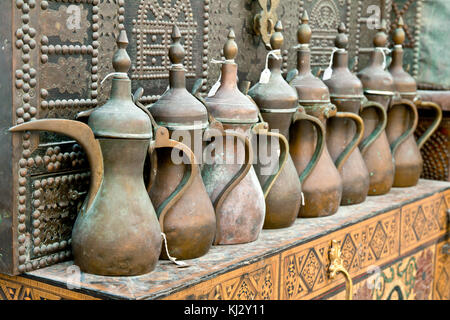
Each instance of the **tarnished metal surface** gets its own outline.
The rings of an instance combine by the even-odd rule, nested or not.
[[[351,112],[357,115],[362,111],[370,107],[377,107],[383,115],[382,124],[378,126],[371,132],[365,132],[366,138],[361,143],[364,152],[377,138],[385,128],[386,124],[386,115],[382,106],[375,103],[364,103],[363,87],[361,82],[348,68],[348,54],[346,47],[348,43],[348,39],[345,33],[345,26],[342,24],[339,28],[335,41],[337,49],[334,53],[331,68],[331,74],[329,79],[323,80],[329,89],[332,103],[336,105],[338,111]],[[359,148],[356,148],[349,156],[347,161],[340,168],[340,172],[342,179],[343,189],[341,205],[348,205],[363,202],[368,194],[370,185],[369,173]],[[354,138],[357,131],[357,127],[354,122],[347,119],[331,118],[328,122],[328,127],[327,144],[332,158],[336,161],[347,145]],[[363,121],[360,117],[358,120]]]
[[[253,18],[261,9],[260,2],[252,0],[193,1],[145,0],[132,1],[118,0],[17,1],[7,0],[0,3],[3,26],[1,33],[3,63],[0,67],[2,72],[1,87],[3,97],[1,126],[2,132],[12,125],[43,118],[74,119],[77,113],[88,110],[104,102],[109,93],[111,79],[101,82],[112,71],[111,64],[113,54],[116,48],[115,39],[121,29],[127,29],[130,40],[129,50],[132,62],[130,75],[134,92],[139,86],[144,88],[143,103],[154,102],[167,88],[170,62],[167,58],[170,34],[174,23],[179,26],[186,52],[187,88],[191,89],[196,78],[204,80],[199,89],[204,96],[219,77],[220,68],[210,60],[222,57],[221,49],[229,28],[234,28],[240,51],[236,59],[239,66],[239,80],[257,81],[265,62],[266,50],[261,38],[253,33]],[[0,271],[12,274],[43,267],[70,258],[69,233],[74,221],[74,214],[83,201],[88,189],[89,169],[84,150],[75,142],[62,135],[47,133],[24,133],[15,137],[2,133],[1,142],[5,149],[2,154],[1,217],[0,227],[5,246],[0,248]],[[269,10],[284,23],[286,43],[281,49],[283,74],[296,65],[295,49],[297,28],[304,9],[309,11],[314,34],[312,47],[313,73],[327,66],[337,26],[344,21],[349,29],[349,51],[351,58],[350,65],[355,71],[367,65],[371,37],[376,31],[368,27],[367,20],[374,14],[369,9],[370,5],[381,5],[381,14],[391,25],[391,10],[401,10],[396,15],[406,16],[407,25],[413,25],[410,33],[415,40],[414,61],[418,61],[418,39],[427,21],[423,19],[423,8],[430,8],[428,3],[422,6],[422,1],[393,0],[310,0],[304,1],[284,0]],[[47,231],[46,225],[51,225],[51,232]]]
[[[260,233],[263,226],[265,214],[265,206],[264,195],[253,166],[244,177],[229,193],[220,208],[215,207],[218,226],[214,244],[235,244],[255,241]],[[259,111],[256,105],[237,88],[237,78],[238,66],[235,61],[238,50],[233,30],[230,30],[223,48],[225,60],[222,64],[222,78],[220,86],[215,93],[211,92],[205,100],[208,111],[219,121],[223,123],[225,129],[244,135],[249,139],[251,135],[250,127],[258,122],[258,115]],[[203,166],[202,175],[206,188],[213,203],[236,173],[240,167],[247,163],[241,159],[252,157],[253,151],[252,146],[244,147],[242,142],[237,139],[237,144],[227,139],[222,143],[222,147],[213,147],[212,163],[208,163]],[[215,140],[211,145],[216,144]]]
[[[383,23],[373,38],[373,45],[375,48],[371,54],[369,64],[356,74],[362,82],[365,95],[368,100],[380,103],[387,111],[393,95],[394,87],[394,82],[390,73],[385,70],[383,50],[387,43],[387,38],[385,26]],[[377,139],[362,154],[369,172],[370,180],[369,195],[379,195],[388,193],[393,184],[394,176],[394,165],[391,151],[388,139],[384,130]],[[372,132],[379,123],[381,119],[375,110],[368,109],[361,112],[367,132]]]
[[[308,16],[305,10],[302,19],[302,24],[298,30],[298,63],[295,77],[290,83],[297,91],[300,105],[304,107],[306,112],[320,121],[324,137],[327,141],[333,138],[328,136],[334,133],[327,130],[327,123],[330,118],[347,118],[347,120],[355,121],[356,129],[352,138],[347,141],[338,137],[346,143],[334,153],[334,158],[330,155],[329,148],[326,144],[317,164],[303,183],[303,191],[305,195],[305,206],[300,208],[300,217],[320,217],[334,214],[338,209],[342,199],[343,186],[342,179],[338,171],[348,160],[351,154],[357,147],[363,136],[364,125],[361,118],[353,112],[337,112],[336,106],[330,103],[330,93],[326,85],[318,78],[312,75],[310,58],[311,52],[309,44],[313,34],[308,24]],[[293,125],[291,129],[291,154],[299,176],[304,171],[306,162],[313,156],[311,152],[316,144],[315,137],[320,131],[309,124],[300,122]]]
[[[429,139],[432,133],[437,129],[442,118],[442,112],[439,106],[432,102],[426,102],[421,100],[417,93],[417,87],[415,79],[406,72],[403,68],[403,45],[405,38],[405,33],[403,29],[403,21],[400,17],[398,25],[393,34],[393,40],[395,44],[392,54],[392,61],[389,70],[394,80],[395,90],[402,99],[396,99],[392,101],[388,115],[388,124],[386,131],[391,145],[392,153],[395,159],[395,167],[394,186],[401,187],[406,187],[413,186],[417,183],[422,172],[423,164],[423,160],[419,151],[425,141]],[[427,131],[416,141],[413,134],[416,129],[418,122],[418,116],[417,105],[428,106],[432,107],[436,113],[435,120]]]
[[[256,103],[260,109],[261,115],[268,124],[270,130],[277,130],[287,139],[289,139],[289,130],[290,126],[293,121],[293,115],[298,107],[298,97],[296,92],[283,78],[281,74],[281,69],[282,59],[281,54],[275,53],[268,57],[268,67],[271,73],[267,83],[258,83],[249,90],[248,94]],[[280,228],[287,227],[293,224],[299,213],[302,198],[300,181],[289,151],[287,151],[288,158],[285,165],[270,191],[266,197],[266,213],[264,223],[264,228]],[[262,186],[264,186],[270,176],[266,172],[267,170],[274,171],[274,167],[279,168],[278,153],[270,154],[271,142],[269,139],[267,147],[267,153],[270,160],[268,163],[257,162],[254,167]],[[283,43],[282,27],[280,21],[275,28],[275,32],[272,36],[270,40],[272,50],[279,50]],[[277,139],[280,146],[276,148],[281,152],[282,144],[281,139]]]
[[[154,209],[146,191],[143,179],[143,166],[150,142],[152,129],[150,118],[132,102],[131,83],[127,75],[131,62],[126,51],[127,41],[126,32],[122,30],[117,42],[118,48],[112,62],[115,72],[111,92],[111,96],[105,104],[95,109],[89,116],[89,126],[78,121],[59,119],[43,119],[17,125],[12,128],[12,132],[35,131],[51,131],[68,136],[79,142],[86,152],[91,171],[89,193],[78,213],[72,232],[71,244],[75,263],[83,272],[111,276],[127,276],[144,274],[153,270],[159,257],[162,239],[161,232]]]
[[[186,90],[185,83],[186,72],[183,63],[185,52],[180,43],[181,35],[178,27],[174,25],[172,35],[172,43],[169,50],[169,57],[171,64],[169,77],[170,85],[167,91],[153,104],[148,109],[159,126],[165,126],[179,134],[185,133],[188,137],[184,143],[179,143],[178,148],[185,152],[183,159],[190,159],[179,164],[174,162],[173,155],[174,148],[162,147],[155,151],[157,160],[151,164],[152,184],[149,189],[149,194],[155,207],[163,207],[176,196],[180,198],[166,212],[164,218],[158,208],[157,211],[163,231],[166,232],[168,251],[171,256],[178,259],[190,259],[199,257],[207,253],[212,245],[216,232],[216,218],[212,203],[207,193],[201,177],[200,167],[202,159],[197,159],[193,154],[192,150],[196,143],[201,144],[202,140],[203,127],[208,126],[208,114],[205,106]],[[186,180],[185,176],[188,165],[192,181],[184,191],[178,186]],[[168,259],[165,249],[162,249],[162,258]],[[173,134],[172,139],[178,140]],[[194,130],[194,125],[200,127]],[[200,141],[193,141],[193,139],[200,139]]]

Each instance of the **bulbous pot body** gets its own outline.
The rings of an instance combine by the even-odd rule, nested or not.
[[[423,167],[423,160],[420,151],[413,133],[413,131],[417,125],[417,119],[413,120],[417,115],[417,111],[411,112],[411,108],[416,108],[412,102],[410,105],[401,104],[397,104],[391,108],[388,114],[388,123],[386,128],[388,140],[391,145],[401,137],[405,132],[409,131],[411,132],[406,139],[393,150],[393,154],[395,167],[395,172],[393,186],[396,187],[409,187],[414,186],[418,183]],[[411,124],[415,121],[416,124],[411,129]]]
[[[182,195],[168,210],[164,217],[163,225],[163,229],[167,239],[167,248],[171,256],[181,260],[197,258],[207,253],[212,246],[216,230],[216,225],[215,212],[202,180],[199,169],[197,171],[192,184],[184,191]],[[184,179],[187,166],[198,166],[198,164],[190,164],[186,161],[178,164],[171,160],[172,153],[175,149],[167,148],[161,148],[157,150],[157,172],[155,176],[154,181],[150,189],[149,194],[153,204],[157,208],[163,205],[177,189]],[[161,259],[167,259],[168,257],[164,248],[161,253]]]
[[[341,205],[349,205],[361,203],[366,199],[369,189],[369,173],[365,162],[360,151],[357,147],[349,156],[347,160],[341,167],[339,171],[342,179],[343,188],[342,193]],[[351,142],[356,132],[356,125],[352,120],[344,118],[333,118],[328,119],[327,128],[327,146],[331,157],[335,162],[347,145]],[[351,112],[355,114],[359,114],[359,110],[361,106],[361,100],[355,99],[336,99],[332,98],[331,100],[336,106],[338,111]]]
[[[145,158],[149,144],[149,140],[111,139],[99,139],[104,161],[104,171],[103,180],[92,204],[87,211],[78,215],[72,233],[72,247],[75,263],[84,272],[109,276],[145,274],[153,270],[158,260],[161,249],[161,233],[154,209],[146,191],[142,175]]]
[[[224,199],[220,206],[215,206],[217,229],[214,244],[235,244],[246,243],[254,241],[258,238],[264,223],[265,213],[265,203],[264,196],[253,166],[250,166],[250,168],[243,178],[235,185]],[[237,175],[241,167],[245,165],[245,149],[242,141],[235,139],[223,139],[222,142],[214,141],[210,143],[204,152],[208,154],[204,158],[210,160],[205,160],[202,169],[202,178],[208,194],[212,202],[216,203],[224,190]],[[233,126],[224,125],[224,130],[238,132],[244,135],[250,136],[250,126]],[[250,152],[254,151],[250,147]]]
[[[327,146],[325,145],[316,165],[307,178],[302,182],[302,190],[304,194],[305,201],[305,205],[300,207],[299,216],[303,218],[320,217],[328,216],[337,212],[342,198],[342,180],[338,171],[329,153]],[[316,147],[317,135],[316,128],[310,123],[306,121],[298,121],[292,125],[290,132],[290,153],[298,174],[300,176],[313,156]],[[326,119],[322,118],[321,120],[325,129],[325,136],[327,135],[326,130]]]

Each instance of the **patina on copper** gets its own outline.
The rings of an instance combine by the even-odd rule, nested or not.
[[[185,71],[183,64],[185,52],[180,42],[181,36],[179,29],[175,24],[172,33],[172,43],[169,49],[169,57],[172,64],[169,73],[169,88],[158,101],[148,107],[148,109],[158,125],[169,130],[168,135],[175,140],[179,140],[177,134],[185,135],[183,141],[173,145],[176,149],[158,146],[152,161],[148,189],[150,198],[155,206],[162,230],[166,234],[167,246],[170,256],[181,260],[197,258],[207,253],[212,245],[216,229],[215,212],[202,180],[199,167],[199,161],[192,152],[195,138],[201,147],[203,130],[208,126],[208,115],[205,106],[186,90],[185,83]],[[172,155],[180,149],[183,153],[183,161],[179,163],[173,161]],[[175,196],[179,199],[168,209],[167,203],[173,201]],[[161,258],[167,259],[166,249],[161,251]],[[179,189],[183,183],[189,184],[187,188]],[[186,177],[189,173],[191,181]]]
[[[342,198],[343,186],[339,171],[351,154],[357,147],[363,136],[364,125],[360,117],[353,112],[337,112],[336,106],[331,103],[329,91],[325,84],[311,73],[309,42],[311,38],[311,30],[308,24],[308,17],[305,10],[302,19],[302,23],[298,31],[298,40],[297,75],[290,83],[297,91],[299,102],[308,114],[314,116],[322,122],[325,137],[331,133],[326,133],[327,119],[332,117],[345,118],[355,121],[356,129],[352,139],[348,139],[347,144],[340,150],[340,154],[333,161],[326,145],[324,147],[317,164],[302,185],[305,198],[305,206],[301,207],[300,217],[317,217],[326,216],[336,213]],[[299,175],[303,173],[315,150],[317,130],[309,122],[301,121],[294,124],[291,128],[290,152]]]
[[[328,86],[330,92],[331,102],[336,106],[338,111],[350,112],[357,114],[368,108],[375,108],[382,118],[379,125],[370,133],[366,132],[366,138],[359,144],[367,148],[379,137],[379,135],[385,130],[387,117],[383,106],[378,103],[369,101],[364,97],[362,83],[348,68],[348,53],[346,49],[348,43],[348,39],[345,33],[345,26],[342,22],[338,29],[338,34],[335,40],[336,49],[333,55],[330,78],[324,79],[324,83]],[[362,156],[359,148],[356,148],[350,155],[348,159],[341,167],[339,171],[343,182],[343,189],[341,205],[350,205],[360,203],[365,200],[369,190],[369,172]],[[356,128],[355,124],[347,119],[334,117],[330,119],[327,124],[327,146],[332,158],[336,161],[342,151],[355,134]]]
[[[219,141],[215,140],[208,145],[206,152],[211,155],[211,163],[204,163],[202,170],[202,176],[208,193],[216,208],[217,230],[215,244],[233,244],[250,242],[257,239],[263,226],[265,214],[265,204],[264,195],[254,169],[251,164],[253,157],[253,149],[249,142],[252,126],[258,122],[258,109],[253,102],[240,91],[237,86],[237,65],[234,60],[237,54],[238,49],[234,40],[235,36],[231,29],[223,50],[225,59],[222,63],[221,71],[222,73],[220,86],[215,93],[211,92],[205,100],[209,113],[222,124],[225,130],[237,134],[246,136],[244,141],[237,139],[236,144],[234,140],[226,139]],[[232,180],[236,173],[242,166],[242,162],[248,168],[243,179],[238,182]],[[228,193],[226,197],[222,195],[225,189],[231,183],[234,188],[228,188]],[[220,204],[216,203],[217,199],[222,199]]]
[[[383,20],[380,28],[373,38],[374,49],[371,54],[369,64],[357,74],[363,85],[364,93],[368,100],[380,103],[387,112],[390,102],[394,93],[394,85],[392,76],[385,69],[386,56],[384,52],[386,50],[387,36],[385,32],[386,24],[385,20]],[[360,149],[369,172],[370,183],[369,186],[369,195],[380,195],[388,193],[393,184],[394,178],[394,165],[389,142],[386,133],[385,129],[372,144],[365,148]],[[364,139],[366,139],[369,135],[383,120],[374,108],[368,108],[360,113],[364,121],[365,128]]]
[[[294,115],[298,109],[298,96],[296,90],[291,87],[282,77],[281,70],[282,58],[280,52],[283,42],[282,28],[281,21],[278,21],[275,27],[275,31],[270,40],[272,50],[269,54],[268,61],[268,67],[270,71],[270,77],[267,83],[257,83],[249,90],[248,94],[255,102],[258,106],[261,114],[271,130],[277,129],[282,136],[279,143],[281,149],[283,146],[283,140],[289,139],[289,129],[293,121]],[[287,159],[285,165],[266,197],[266,215],[264,223],[264,228],[269,229],[289,227],[293,224],[299,213],[302,198],[301,184],[298,178],[297,172],[289,152],[289,145],[287,145]],[[269,154],[270,160],[266,165],[258,161],[254,166],[260,182],[263,187],[269,179],[270,175],[262,175],[263,170],[269,170],[274,173],[278,164],[278,154]],[[311,121],[317,122],[318,120],[305,114],[305,118],[309,117]],[[323,148],[323,138],[321,143],[316,144],[318,149]],[[313,158],[311,161],[317,163],[318,157]],[[267,149],[271,149],[270,141],[269,139]]]
[[[145,113],[135,106],[131,98],[131,83],[126,73],[130,66],[131,62],[125,49],[128,43],[125,31],[121,31],[118,41],[118,50],[113,59],[113,65],[116,72],[112,82],[111,96],[107,102],[90,113],[88,126],[80,121],[53,119],[32,121],[12,128],[12,132],[25,131],[44,130],[64,134],[76,140],[86,151],[91,170],[91,181],[89,193],[79,213],[72,231],[72,247],[75,264],[84,272],[102,275],[117,276],[128,276],[144,274],[153,270],[159,257],[162,243],[161,232],[155,212],[144,185],[143,172],[144,163],[152,134],[151,122]]]
[[[389,67],[389,71],[393,78],[395,90],[398,95],[392,100],[388,116],[388,124],[386,130],[395,162],[395,173],[393,186],[398,187],[411,187],[417,184],[423,169],[423,160],[419,150],[423,145],[431,136],[439,126],[442,119],[442,111],[438,104],[431,102],[426,102],[421,100],[417,92],[417,85],[415,79],[403,69],[403,50],[402,45],[405,39],[405,33],[403,29],[403,19],[400,17],[398,25],[393,34],[394,48],[392,52],[392,61]],[[417,106],[430,107],[436,111],[436,117],[430,126],[417,141],[413,134],[417,127],[418,121],[418,117]]]

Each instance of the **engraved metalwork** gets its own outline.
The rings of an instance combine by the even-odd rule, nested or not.
[[[270,39],[272,35],[275,31],[275,25],[278,20],[276,13],[280,0],[257,0],[262,10],[254,16],[254,21],[253,30],[257,36],[261,36],[261,38],[267,48],[270,48]]]

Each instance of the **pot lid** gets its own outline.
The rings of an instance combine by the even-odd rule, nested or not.
[[[371,55],[368,65],[357,74],[363,85],[364,92],[368,93],[393,96],[395,89],[394,84],[394,80],[391,74],[385,70],[386,53],[385,55],[387,41],[386,28],[386,22],[383,18],[379,31],[375,35],[373,40],[374,50]]]
[[[221,84],[215,93],[205,99],[208,110],[215,119],[223,123],[234,123],[238,124],[255,123],[259,121],[258,117],[259,113],[258,107],[245,95],[237,88],[237,65],[234,59],[237,57],[238,49],[236,42],[234,41],[235,37],[234,31],[231,29],[228,35],[228,39],[225,44],[223,49],[225,60],[222,64]]]
[[[342,98],[363,98],[363,87],[361,82],[358,77],[351,72],[348,67],[348,51],[346,51],[348,43],[348,38],[345,32],[345,26],[342,22],[338,29],[338,34],[335,39],[335,44],[336,48],[332,55],[332,71],[330,79],[323,80],[329,90],[331,97]]]
[[[172,43],[169,49],[169,58],[171,62],[171,67],[169,73],[169,88],[156,102],[148,107],[148,108],[155,120],[158,124],[172,130],[179,129],[190,129],[205,128],[208,124],[208,117],[206,107],[186,89],[186,83],[185,70],[182,63],[185,56],[185,51],[180,42],[181,34],[178,27],[174,25],[172,31]]]
[[[101,138],[143,139],[150,139],[152,136],[152,129],[151,122],[147,114],[133,103],[131,92],[131,81],[128,77],[127,73],[131,65],[131,61],[126,50],[128,43],[126,32],[122,30],[117,41],[118,49],[113,58],[113,65],[114,69],[111,92],[109,99],[105,104],[97,108],[90,114],[88,123],[96,137]]]
[[[319,78],[314,76],[311,72],[310,64],[311,54],[309,44],[312,33],[311,29],[308,24],[309,18],[306,10],[303,11],[302,22],[298,30],[297,35],[299,45],[298,48],[297,66],[298,74],[290,83],[296,90],[298,95],[300,104],[330,103],[330,97],[328,87]]]
[[[405,39],[405,33],[403,27],[403,20],[400,16],[397,26],[398,25],[393,34],[394,48],[392,52],[392,61],[389,67],[389,71],[394,79],[395,90],[401,94],[406,94],[417,95],[417,87],[416,80],[408,73],[403,69],[403,48],[402,46]]]
[[[282,75],[281,70],[282,58],[280,53],[279,53],[284,41],[282,33],[283,28],[280,19],[275,26],[275,31],[272,35],[270,41],[272,50],[268,54],[268,67],[270,71],[270,77],[267,83],[258,82],[249,90],[248,94],[257,104],[261,112],[274,113],[292,113],[296,111],[298,107],[298,96],[296,90],[288,84]]]

